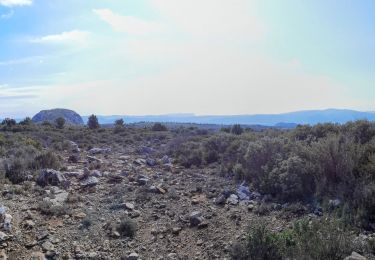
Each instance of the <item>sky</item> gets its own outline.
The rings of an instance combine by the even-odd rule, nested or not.
[[[42,109],[59,108],[72,109],[83,115],[93,114],[108,115],[139,115],[181,113],[195,113],[199,115],[216,115],[278,113],[300,110],[334,108],[344,108],[375,112],[375,1],[367,0],[133,0],[0,0],[0,117],[20,117],[31,116]]]

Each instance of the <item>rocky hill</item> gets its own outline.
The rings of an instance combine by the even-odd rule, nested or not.
[[[57,118],[62,117],[64,118],[67,124],[76,125],[83,125],[84,122],[79,114],[71,110],[65,109],[54,109],[50,110],[45,110],[41,111],[35,115],[31,120],[35,123],[41,123],[46,121],[50,122],[54,122]]]

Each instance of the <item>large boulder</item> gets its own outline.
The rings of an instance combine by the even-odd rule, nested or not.
[[[65,119],[66,124],[75,125],[82,125],[84,124],[83,120],[79,114],[71,110],[65,109],[54,109],[50,110],[45,110],[41,111],[35,115],[31,120],[35,123],[42,123],[46,121],[50,122],[51,123],[55,123],[56,119],[61,117]]]

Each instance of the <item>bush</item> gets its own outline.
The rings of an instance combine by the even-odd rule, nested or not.
[[[233,125],[231,129],[231,133],[237,135],[241,135],[243,132],[243,128],[240,126],[242,125],[236,124],[234,125]]]
[[[123,127],[124,125],[124,120],[123,119],[119,119],[115,121],[115,126]]]
[[[27,117],[18,124],[26,126],[28,125],[32,125],[33,122],[32,121],[30,117]]]
[[[132,238],[135,236],[137,228],[135,222],[130,219],[126,218],[125,218],[123,219],[122,219],[117,229],[117,230],[120,234],[123,237],[127,237]]]
[[[57,128],[62,129],[64,128],[66,120],[65,122],[65,119],[62,117],[60,117],[56,119],[55,122]]]
[[[27,170],[28,166],[28,162],[24,160],[21,158],[14,158],[6,160],[4,164],[5,172],[5,177],[6,177],[14,184],[18,184],[24,182],[27,178],[28,174],[26,170]]]
[[[48,169],[46,168],[53,169],[58,169],[60,166],[60,161],[57,155],[51,151],[47,151],[35,157],[35,158],[31,165],[31,168],[36,169]]]
[[[98,129],[100,127],[97,116],[95,115],[91,115],[88,119],[88,120],[87,124],[90,129]]]
[[[242,244],[236,244],[232,250],[231,255],[232,259],[239,260],[277,260],[282,259],[282,254],[278,244],[277,236],[273,233],[269,231],[264,223],[260,223],[253,227],[252,227],[247,236],[246,241]]]
[[[168,128],[164,125],[160,123],[156,123],[152,126],[151,130],[154,131],[168,131]]]
[[[125,130],[124,125],[124,121],[123,119],[119,119],[115,121],[114,133],[117,134],[115,133],[120,133],[124,131]]]
[[[233,249],[231,255],[233,259],[252,259],[256,260],[263,259],[319,259],[342,260],[353,251],[352,237],[342,224],[336,220],[313,220],[303,219],[296,222],[292,228],[277,233],[269,230],[264,222],[256,223],[249,232],[245,241],[236,245]]]
[[[7,118],[2,121],[2,125],[4,125],[8,127],[11,127],[16,125],[16,121],[15,120],[10,118]]]

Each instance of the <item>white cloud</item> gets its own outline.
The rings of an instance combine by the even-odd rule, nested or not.
[[[109,24],[115,31],[127,33],[131,34],[140,35],[152,33],[158,33],[163,31],[163,27],[161,24],[151,21],[147,21],[131,16],[127,16],[119,15],[113,12],[109,9],[94,9],[93,12],[98,15],[100,19]]]
[[[0,5],[6,6],[9,7],[14,6],[18,6],[31,5],[33,1],[31,0],[0,0]]]
[[[1,14],[0,17],[2,19],[10,19],[14,14],[14,12],[15,11],[11,10],[7,13]]]
[[[187,1],[165,0],[150,0],[151,3],[167,21],[174,25],[179,29],[198,37],[217,38],[226,39],[232,41],[236,41],[240,39],[242,42],[250,40],[258,40],[262,38],[265,32],[265,27],[261,20],[256,15],[256,11],[252,0],[191,0]]]
[[[46,35],[46,36],[31,39],[30,41],[34,43],[81,43],[85,43],[88,38],[90,34],[89,32],[77,30],[72,30],[74,31],[63,32],[59,34]]]

